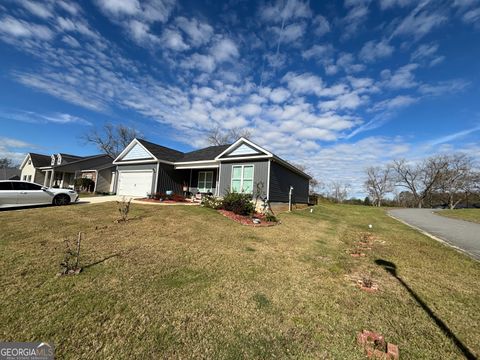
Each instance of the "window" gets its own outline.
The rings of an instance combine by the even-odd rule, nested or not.
[[[198,188],[199,192],[204,193],[212,192],[213,182],[213,172],[211,171],[200,171],[198,174]]]
[[[31,165],[32,162],[30,158],[28,161],[28,165]]]
[[[26,180],[29,182],[33,181],[32,180],[32,175],[28,175]]]
[[[246,193],[253,193],[253,181],[254,165],[233,165],[232,168],[232,174],[231,189],[233,192]]]
[[[13,190],[12,187],[11,182],[0,182],[0,191],[4,191]]]
[[[24,175],[22,179],[24,181],[28,180],[27,179],[27,175]]]
[[[13,182],[13,189],[16,190],[20,191],[24,191],[41,190],[42,188],[41,186],[33,183],[21,182]]]

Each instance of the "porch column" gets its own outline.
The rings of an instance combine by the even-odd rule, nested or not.
[[[65,173],[64,171],[62,174],[61,184],[60,182],[60,188],[63,188],[64,187]]]
[[[52,187],[53,185],[53,180],[55,175],[55,171],[53,170],[51,171],[50,182],[49,187]]]

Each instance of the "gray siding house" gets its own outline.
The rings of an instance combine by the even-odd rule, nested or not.
[[[230,191],[253,194],[260,188],[263,197],[267,197],[270,202],[278,203],[288,202],[290,188],[292,187],[292,199],[294,203],[308,203],[309,184],[310,176],[284,160],[265,149],[244,138],[241,138],[234,143],[229,145],[213,146],[191,152],[185,153],[146,141],[142,139],[134,139],[112,163],[118,166],[115,187],[117,195],[138,196],[144,197],[155,192],[164,193],[168,191],[175,193],[210,194],[221,197]]]

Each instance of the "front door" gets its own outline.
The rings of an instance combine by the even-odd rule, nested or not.
[[[201,193],[211,193],[213,189],[213,171],[200,171],[198,174],[198,191]]]

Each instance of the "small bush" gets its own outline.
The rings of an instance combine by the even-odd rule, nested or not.
[[[273,214],[269,213],[265,215],[265,220],[268,222],[278,222],[278,220]]]
[[[95,182],[91,179],[87,178],[77,178],[74,180],[74,184],[75,188],[81,190],[79,191],[84,191],[93,192],[95,186]]]
[[[210,208],[217,210],[222,208],[222,200],[210,195],[207,195],[203,196],[201,201],[201,205],[205,207]]]
[[[128,221],[128,216],[130,209],[131,202],[131,198],[128,200],[127,201],[123,196],[122,201],[117,201],[118,209],[119,212],[121,217],[117,222],[123,221],[124,222]]]
[[[225,210],[234,212],[235,214],[242,215],[252,215],[255,209],[254,204],[250,201],[252,200],[252,196],[248,194],[244,194],[233,192],[228,192],[224,197],[222,202],[222,206]]]

